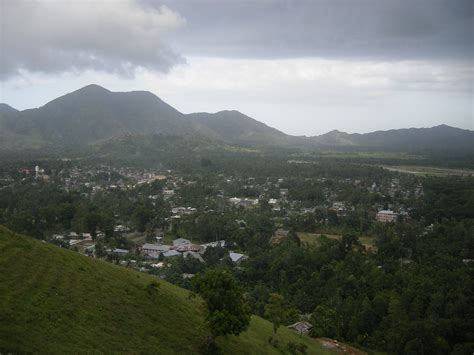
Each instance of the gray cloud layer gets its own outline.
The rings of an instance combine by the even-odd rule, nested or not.
[[[187,27],[175,35],[180,51],[196,55],[204,55],[252,57],[285,57],[316,56],[330,58],[353,58],[390,60],[419,59],[472,59],[474,38],[474,0],[297,0],[252,0],[166,0],[166,2],[187,19]]]
[[[169,33],[181,27],[186,22],[180,15],[165,6],[150,7],[132,0],[110,1],[79,1],[69,0],[55,1],[23,0],[0,0],[1,10],[0,20],[1,36],[0,46],[1,50],[0,79],[5,79],[19,74],[23,71],[53,73],[59,73],[68,71],[99,70],[132,76],[137,67],[166,71],[175,64],[183,60],[181,56],[172,50],[165,40]]]
[[[154,0],[63,0],[59,1],[37,0],[0,0],[1,44],[0,81],[25,72],[59,73],[73,71],[98,70],[132,77],[139,67],[166,72],[175,65],[184,61],[181,55],[251,58],[280,58],[317,57],[350,60],[429,60],[472,61],[474,53],[474,1],[470,0],[231,0],[165,0],[158,2]]]

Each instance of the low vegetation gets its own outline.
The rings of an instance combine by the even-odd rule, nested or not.
[[[102,352],[181,354],[197,353],[209,332],[204,321],[204,307],[200,298],[189,298],[189,292],[148,275],[83,256],[34,239],[15,234],[4,228],[0,228],[0,342],[0,352],[26,353],[30,352],[57,353]],[[218,348],[225,354],[239,354],[245,348],[247,353],[264,354],[278,354],[286,351],[289,343],[304,344],[309,354],[326,354],[319,344],[307,337],[302,338],[286,329],[281,329],[278,333],[279,348],[272,346],[268,341],[272,334],[272,324],[258,317],[252,317],[249,329],[239,336],[221,337],[218,341]]]

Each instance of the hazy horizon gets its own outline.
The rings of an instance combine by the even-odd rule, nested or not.
[[[0,102],[0,104],[6,104],[15,109],[22,111],[39,108],[56,99],[63,96],[73,92],[84,88],[88,86],[96,85],[101,87],[109,91],[114,92],[128,92],[126,91],[115,91],[94,83],[92,83],[77,89],[70,92],[65,93],[46,102],[42,105],[35,107],[31,107],[20,109],[6,102]],[[345,130],[335,129],[318,134],[312,136],[324,134],[333,131],[339,131],[351,134],[360,134],[369,133],[377,131],[383,131],[397,129],[423,128],[430,128],[441,125],[447,125],[442,123],[434,126],[429,126],[419,127],[413,126],[397,128],[390,128],[382,130],[375,130],[364,132],[359,132],[355,131],[353,132]],[[178,109],[181,113],[188,114],[205,112],[203,113],[215,113],[220,111],[208,112],[210,111],[188,112],[183,112]],[[472,129],[453,126],[450,127],[471,130],[472,132]],[[130,92],[142,92],[145,90],[131,90]],[[285,132],[284,130],[278,129],[286,134],[291,135],[291,133]],[[300,135],[293,135],[295,136],[305,136],[304,134]],[[157,96],[161,99],[164,99],[159,96],[155,94]],[[240,113],[246,114],[244,111]],[[162,100],[164,101],[169,104],[166,100]],[[311,135],[305,135],[308,137]],[[255,119],[255,117],[250,117]],[[277,128],[276,126],[272,128]]]
[[[365,133],[379,130],[446,125],[474,130],[473,81],[474,1],[424,0],[388,2],[365,0],[356,3],[342,0],[298,1],[255,1],[169,0],[158,2],[144,0],[32,2],[1,0],[2,13],[0,84],[0,101],[22,110],[41,106],[58,97],[92,83],[100,85],[112,91],[148,90],[183,113],[236,110],[291,135],[319,135],[335,129],[350,133]],[[28,23],[19,22],[28,17]]]

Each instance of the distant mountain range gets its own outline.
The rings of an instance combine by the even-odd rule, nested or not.
[[[288,135],[236,111],[223,111],[215,113],[200,113],[184,114],[178,111],[153,94],[145,91],[123,92],[112,92],[97,85],[90,85],[58,98],[39,108],[19,111],[6,104],[0,104],[0,148],[9,149],[34,148],[50,145],[68,146],[75,145],[81,146],[99,143],[120,136],[157,134],[172,135],[198,135],[228,144],[260,146],[323,147],[342,147],[408,151],[431,150],[464,150],[474,154],[474,131],[460,129],[443,125],[431,128],[415,128],[374,132],[365,134],[352,134],[336,131],[313,137],[300,137]]]
[[[419,128],[399,129],[383,131],[379,131],[363,134],[350,134],[335,130],[314,138],[320,145],[337,146],[349,146],[369,148],[379,148],[395,150],[408,151],[437,150],[468,150],[474,153],[474,131],[461,129],[445,125],[441,125],[430,128]]]

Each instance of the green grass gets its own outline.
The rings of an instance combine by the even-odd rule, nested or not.
[[[310,247],[316,247],[320,245],[321,238],[326,237],[326,238],[340,240],[342,236],[341,235],[327,234],[319,233],[315,233],[297,232],[298,236],[302,244],[306,245]],[[366,236],[359,236],[359,241],[368,249],[375,249],[373,238]]]
[[[320,245],[320,241],[323,236],[324,236],[330,239],[340,239],[341,237],[340,235],[322,234],[316,233],[298,232],[297,234],[300,240],[303,244],[311,247],[315,247]]]
[[[115,352],[124,353],[192,354],[198,352],[198,348],[209,332],[204,321],[204,309],[200,298],[188,298],[188,291],[159,280],[159,286],[156,292],[150,292],[147,286],[156,279],[152,276],[83,256],[31,238],[18,235],[0,227],[0,352],[70,353],[86,352],[109,353]],[[271,323],[253,316],[250,328],[238,337],[233,336],[223,337],[217,341],[224,354],[236,354],[244,352],[251,354],[281,354],[282,352],[270,346],[268,339],[271,334]],[[280,328],[278,336],[283,349],[289,341],[302,342],[308,345],[310,354],[323,354],[328,353],[318,343],[307,337],[302,338],[286,329]]]
[[[308,345],[308,354],[333,354],[332,352],[325,349],[314,339],[304,335],[300,337],[298,334],[288,330],[283,326],[278,329],[276,337],[279,343],[278,350],[269,345],[268,339],[272,336],[273,328],[271,323],[259,317],[253,316],[249,329],[238,336],[228,336],[217,341],[222,349],[225,349],[224,354],[240,354],[244,353],[243,349],[252,349],[246,353],[253,354],[259,354],[263,355],[270,354],[281,354],[289,342],[302,343]]]
[[[373,159],[381,159],[414,160],[421,160],[425,158],[424,156],[415,154],[410,154],[403,152],[397,152],[375,151],[355,151],[351,152],[331,151],[325,151],[318,153],[314,155],[319,155],[323,157],[338,158],[350,158]]]

